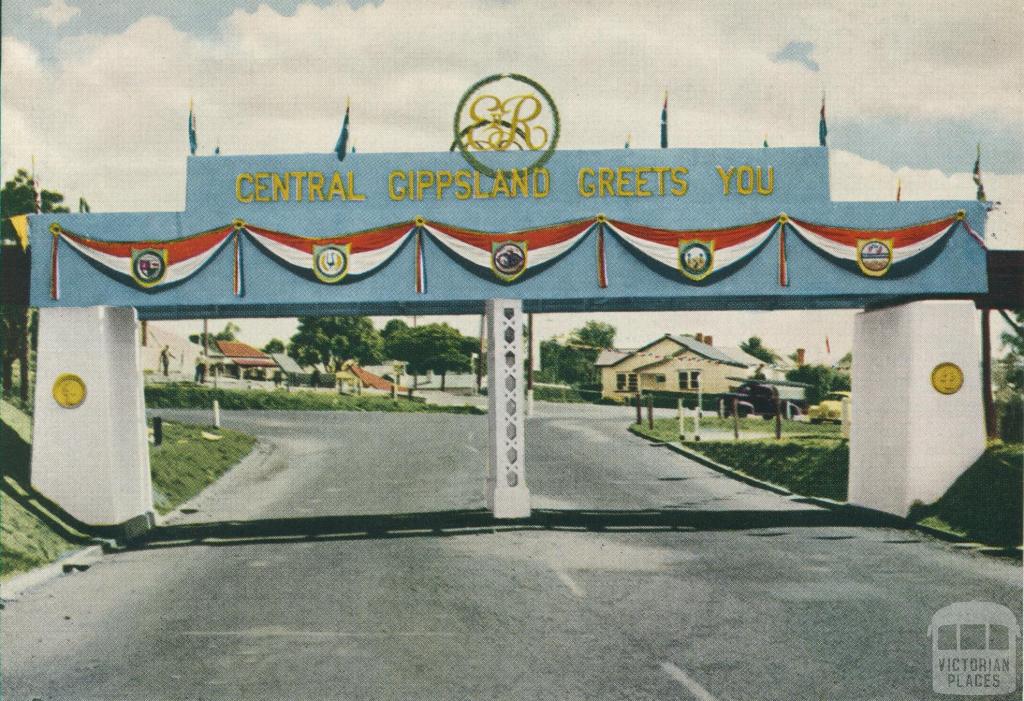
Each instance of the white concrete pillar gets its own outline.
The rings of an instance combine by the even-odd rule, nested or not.
[[[134,308],[91,307],[87,308],[40,308],[31,477],[32,487],[80,521],[91,526],[110,527],[113,533],[130,537],[149,528],[153,522],[153,507],[139,340],[139,322]]]
[[[523,369],[524,365],[523,318],[521,301],[516,300],[487,300],[486,313],[488,343],[488,375],[489,437],[487,491],[487,505],[496,518],[524,518],[530,516],[530,496],[525,480],[524,406],[525,402]]]
[[[972,302],[929,300],[860,313],[856,318],[853,350],[849,502],[904,517],[915,502],[930,503],[940,498],[963,472],[974,463],[986,448],[980,372],[980,347],[975,309]]]

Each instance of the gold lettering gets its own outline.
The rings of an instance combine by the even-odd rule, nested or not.
[[[688,169],[684,167],[673,167],[670,171],[670,179],[676,186],[670,189],[671,194],[677,196],[683,196],[687,193],[688,187],[688,182],[682,177],[688,173]]]
[[[633,169],[628,167],[620,167],[617,169],[616,188],[616,194],[620,197],[630,197],[635,195],[634,191],[626,189],[626,185],[632,184],[629,181],[629,177],[633,175]]]
[[[470,174],[468,170],[458,170],[455,174],[455,188],[456,186],[455,196],[457,200],[465,200],[470,198],[472,192],[469,180]]]
[[[341,175],[338,171],[334,171],[328,191],[327,198],[329,201],[338,196],[343,201],[347,199],[346,192]]]
[[[240,173],[236,179],[236,199],[242,203],[252,203],[254,196],[252,189],[250,189],[247,194],[243,193],[243,183],[247,183],[252,188],[254,187],[253,176],[249,173]]]
[[[636,196],[641,197],[650,197],[652,193],[645,189],[648,183],[646,178],[647,174],[651,172],[653,168],[647,167],[638,167],[635,172],[636,174]]]
[[[533,197],[536,199],[542,199],[548,196],[550,189],[550,174],[547,168],[542,168],[533,170]]]
[[[264,172],[259,172],[254,174],[255,188],[254,195],[254,199],[259,202],[267,202],[271,201],[270,196],[267,194],[270,189],[269,178],[270,180],[270,173]]]
[[[474,171],[473,176],[473,199],[486,199],[491,197],[490,192],[484,192],[480,190],[480,174],[478,171]]]
[[[400,201],[406,198],[407,191],[404,185],[405,177],[405,173],[402,171],[390,171],[388,178],[388,187],[390,199],[394,201]],[[403,186],[399,188],[396,188],[396,180],[403,180]]]
[[[665,192],[665,173],[669,171],[669,167],[660,166],[656,166],[651,169],[658,175],[658,196],[664,196]]]
[[[433,171],[420,170],[416,172],[416,200],[422,200],[424,195],[424,191],[435,185],[435,177]]]
[[[524,197],[529,196],[529,182],[527,169],[515,169],[510,171],[511,175],[511,197],[520,196],[519,193]]]
[[[748,165],[744,165],[737,168],[736,186],[737,192],[741,195],[751,195],[754,189],[754,172],[752,167]]]
[[[275,202],[279,200],[288,201],[289,199],[289,189],[287,173],[284,174],[274,173],[272,175],[272,198]]]
[[[598,197],[606,197],[606,187],[607,189],[607,195],[614,196],[613,182],[614,176],[614,171],[610,168],[602,167],[598,169]]]
[[[291,173],[291,174],[295,181],[296,187],[296,196],[295,201],[303,201],[304,193],[303,183],[306,178],[307,173],[303,171],[296,171]]]
[[[774,187],[774,167],[767,167],[768,184],[764,185],[762,177],[762,167],[757,167],[757,189],[759,194],[767,196],[773,193]]]
[[[593,185],[588,183],[587,178],[588,176],[593,177],[595,174],[593,168],[585,167],[579,170],[578,175],[578,191],[581,196],[589,198],[593,196],[596,192],[596,187]]]
[[[730,167],[728,171],[724,170],[721,166],[715,166],[722,180],[723,184],[723,195],[727,196],[729,193],[730,182],[735,168]]]
[[[322,201],[325,199],[325,194],[323,190],[325,181],[323,173],[318,171],[312,171],[308,173],[309,200],[312,202],[316,194],[316,198]]]
[[[440,201],[443,197],[445,189],[451,187],[453,180],[452,172],[445,170],[437,172],[437,188],[436,199]]]
[[[497,169],[492,187],[491,196],[495,198],[500,191],[507,197],[510,195],[508,185],[504,171]]]
[[[347,171],[347,182],[349,198],[352,201],[365,201],[366,197],[365,194],[360,194],[355,191],[354,175],[354,171]]]

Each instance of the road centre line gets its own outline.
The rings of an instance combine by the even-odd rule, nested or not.
[[[687,688],[694,697],[700,701],[718,701],[718,699],[705,689],[675,664],[666,661],[661,664],[661,668],[671,677]]]
[[[564,585],[568,588],[571,593],[579,598],[586,598],[586,591],[566,573],[560,570],[555,570],[555,574]]]

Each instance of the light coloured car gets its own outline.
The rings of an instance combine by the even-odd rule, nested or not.
[[[842,419],[842,401],[851,399],[851,393],[847,391],[838,391],[828,393],[820,403],[810,407],[808,411],[808,418],[811,423],[833,422],[837,423],[841,423]]]

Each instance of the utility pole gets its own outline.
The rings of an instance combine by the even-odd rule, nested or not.
[[[990,309],[983,309],[981,313],[982,368],[983,401],[986,435],[989,439],[998,437],[995,407],[992,390],[992,375],[990,313]]]

